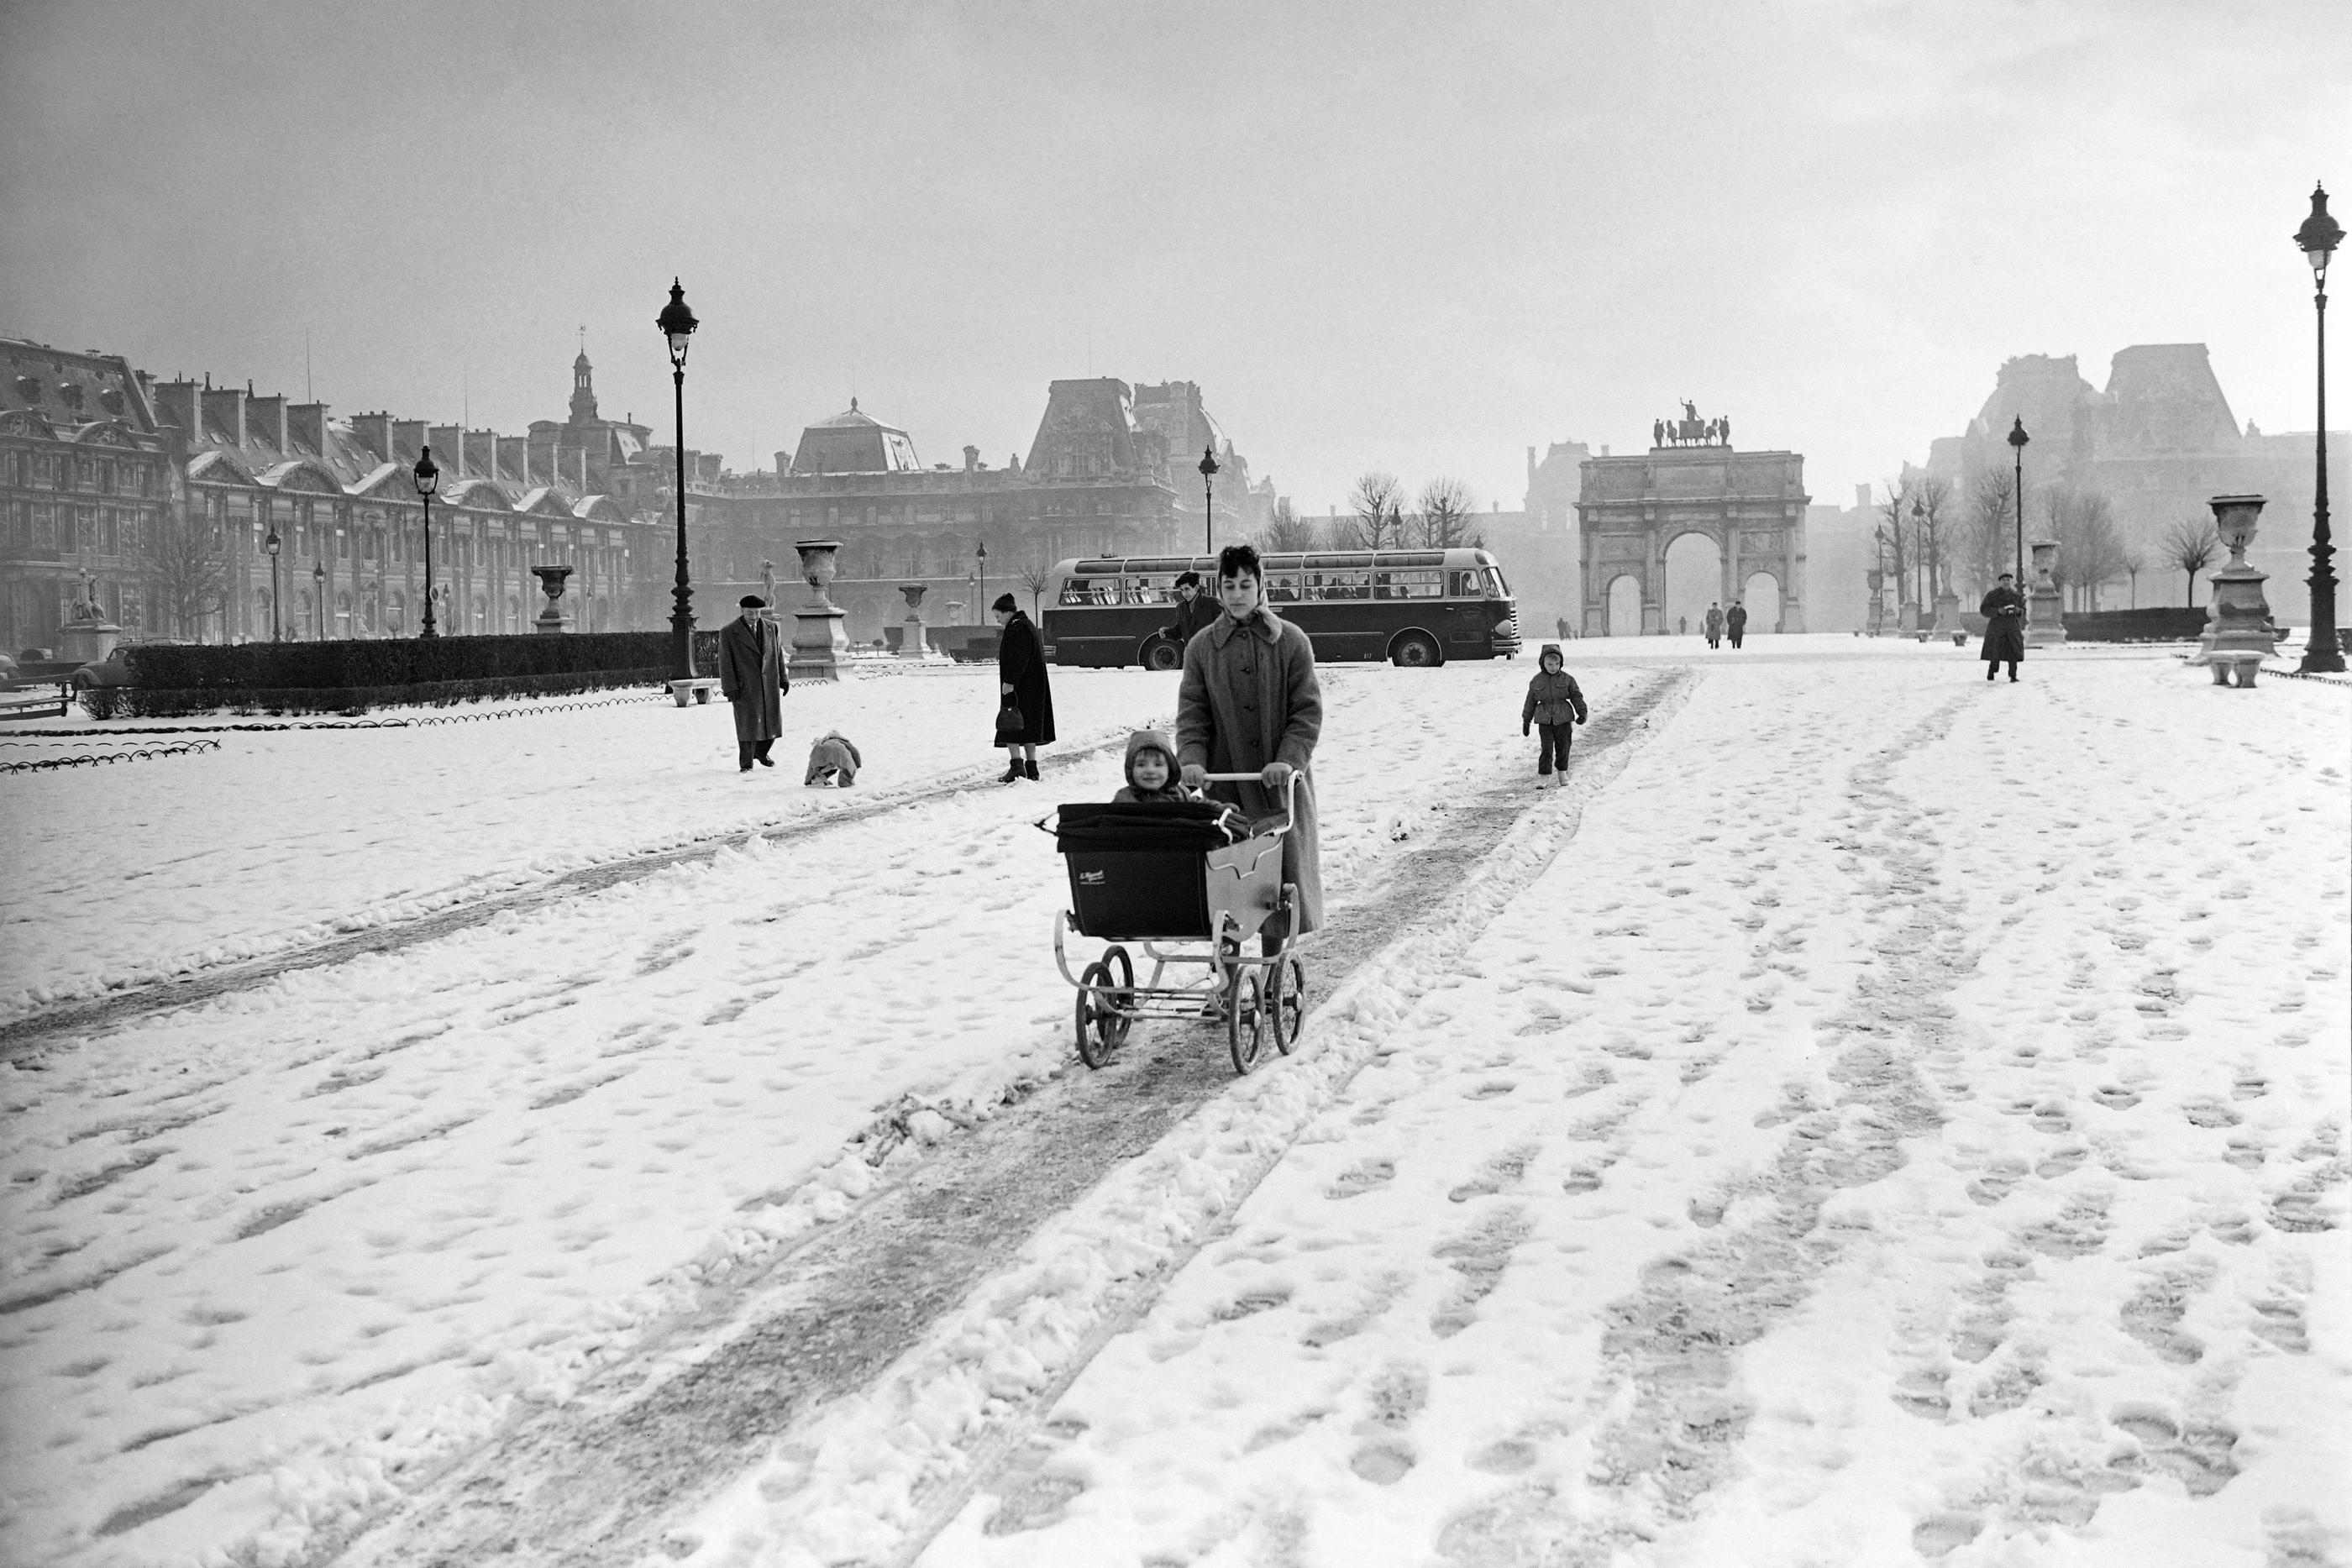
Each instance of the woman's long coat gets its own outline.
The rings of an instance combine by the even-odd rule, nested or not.
[[[1995,588],[1983,597],[1979,612],[1986,618],[1987,628],[1982,640],[1980,658],[1990,663],[2023,661],[2025,653],[2024,626],[2026,601],[2014,588]]]
[[[1042,641],[1034,623],[1016,609],[1002,631],[999,655],[1000,682],[1014,688],[1008,697],[1001,695],[999,707],[1008,702],[1019,710],[1024,725],[1018,736],[994,737],[992,744],[1034,746],[1052,743],[1055,737],[1053,707]]]
[[[1304,632],[1264,610],[1246,628],[1223,614],[1187,645],[1181,680],[1176,730],[1179,766],[1202,766],[1211,772],[1257,772],[1275,761],[1286,762],[1304,776],[1297,793],[1297,819],[1285,841],[1283,874],[1300,893],[1295,931],[1315,930],[1322,924],[1323,898],[1310,759],[1321,728],[1321,706],[1311,646]],[[1212,785],[1212,796],[1227,800],[1254,819],[1281,815],[1284,795],[1257,783]]]

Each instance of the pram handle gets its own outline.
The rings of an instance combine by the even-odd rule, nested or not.
[[[1293,768],[1286,780],[1285,816],[1281,830],[1286,834],[1296,821],[1295,796],[1304,770]],[[1262,771],[1208,773],[1202,776],[1205,782],[1263,783]]]

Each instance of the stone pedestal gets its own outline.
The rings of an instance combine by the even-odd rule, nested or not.
[[[2231,556],[2227,564],[2210,574],[2209,620],[2192,663],[2211,668],[2214,684],[2252,687],[2262,661],[2275,654],[2278,630],[2273,622],[2263,588],[2268,575],[2246,564],[2245,553],[2253,538],[2264,497],[2258,496],[2228,496],[2212,498],[2216,531]]]
[[[795,548],[801,557],[802,575],[812,591],[808,601],[794,611],[796,625],[789,663],[789,676],[795,681],[828,681],[840,679],[840,664],[850,647],[844,629],[845,612],[831,603],[826,590],[837,573],[837,555],[842,540],[796,541]]]
[[[1898,631],[1903,633],[1916,632],[1921,629],[1921,607],[1916,600],[1903,602],[1899,609]]]
[[[2025,640],[2028,649],[2062,645],[2066,642],[2066,632],[2063,623],[2063,594],[2053,579],[2058,546],[2055,541],[2039,540],[2032,544],[2033,580],[2027,593],[2028,608]]]
[[[562,633],[570,629],[572,619],[563,612],[560,601],[564,592],[566,580],[575,569],[568,565],[543,565],[530,567],[530,572],[539,579],[548,603],[535,620],[534,630],[541,633]]]
[[[56,655],[58,660],[79,663],[102,662],[111,653],[121,634],[121,626],[101,621],[78,620],[60,626],[57,634]]]
[[[1965,645],[1967,633],[1959,617],[1958,595],[1948,587],[1934,598],[1935,619],[1932,632],[1937,635],[1948,635],[1956,645]]]
[[[901,643],[897,657],[919,660],[939,657],[928,643],[928,631],[921,613],[921,604],[927,591],[927,585],[919,583],[902,584],[900,589],[908,611],[903,623]]]

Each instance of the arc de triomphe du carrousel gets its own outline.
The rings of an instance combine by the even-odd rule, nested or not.
[[[1655,422],[1653,446],[1643,455],[1589,458],[1582,464],[1580,513],[1583,636],[1656,634],[1667,632],[1665,556],[1678,538],[1696,533],[1714,542],[1720,569],[1720,604],[1747,600],[1752,631],[1802,632],[1806,508],[1801,455],[1782,451],[1734,451],[1729,443],[1728,420],[1703,419],[1685,402],[1685,418]],[[1777,617],[1749,587],[1759,574],[1770,579],[1779,597]]]

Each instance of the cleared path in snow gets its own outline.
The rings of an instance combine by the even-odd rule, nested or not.
[[[707,1295],[693,1316],[667,1325],[656,1344],[588,1384],[568,1406],[535,1416],[486,1448],[336,1560],[354,1564],[604,1564],[655,1548],[657,1527],[727,1483],[826,1402],[860,1390],[1051,1219],[1234,1083],[1222,1029],[1162,1023],[1140,1027],[1108,1070],[1064,1075],[866,1198],[846,1219]],[[1335,905],[1309,956],[1313,994],[1324,997],[1445,897],[1529,807],[1549,800],[1519,779],[1432,814],[1431,843],[1387,867],[1373,896]],[[1651,674],[1580,735],[1578,768],[1604,767],[1682,677]]]

